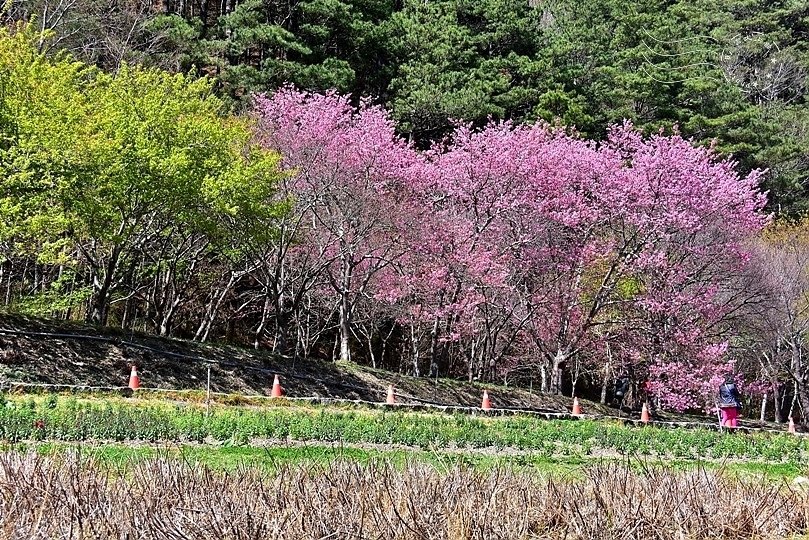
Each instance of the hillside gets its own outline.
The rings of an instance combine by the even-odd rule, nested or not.
[[[590,132],[555,130],[531,113],[527,123],[458,124],[434,145],[404,136],[394,112],[348,94],[301,91],[290,86],[255,98],[241,116],[225,114],[225,101],[212,95],[216,83],[145,66],[108,73],[65,56],[44,54],[41,34],[34,25],[0,33],[0,56],[14,91],[0,97],[0,109],[14,112],[15,121],[0,127],[0,137],[12,142],[0,151],[0,268],[5,312],[134,328],[160,336],[250,345],[329,360],[380,366],[392,371],[499,380],[501,374],[540,373],[552,393],[571,392],[568,381],[580,379],[583,358],[588,372],[620,377],[629,373],[650,392],[659,408],[677,409],[705,404],[706,382],[715,385],[728,374],[757,388],[784,388],[765,409],[779,419],[805,410],[809,367],[792,362],[785,346],[809,348],[788,331],[809,290],[807,223],[770,223],[762,174],[703,147],[686,133],[633,124],[633,119]],[[261,358],[242,361],[243,352],[216,349],[172,356],[186,363],[217,360],[219,385],[253,394],[265,386],[268,375],[292,368]],[[107,344],[93,352],[63,353],[81,363],[91,356],[141,360],[135,349],[160,356],[174,345],[150,347],[93,334],[87,340]],[[329,366],[316,369],[317,382],[333,373],[344,392],[374,396],[392,377],[366,371],[335,374]],[[409,394],[413,400],[479,401],[481,387],[462,395],[435,385]],[[260,381],[244,384],[229,380],[253,362]],[[164,380],[156,372],[152,382],[173,387],[201,384],[199,369],[189,381]],[[304,396],[327,391],[316,387],[298,389]],[[17,375],[45,377],[38,368]],[[35,349],[40,345],[23,343],[14,348]],[[19,160],[33,154],[44,160]]]
[[[372,401],[384,401],[388,384],[396,386],[397,400],[403,403],[428,403],[453,406],[479,406],[483,385],[446,379],[417,378],[352,364],[340,364],[311,360],[294,362],[267,352],[215,344],[205,344],[104,328],[11,315],[0,315],[0,379],[4,383],[27,383],[105,387],[126,386],[131,364],[137,364],[143,387],[178,390],[204,389],[208,366],[211,366],[211,391],[252,395],[269,395],[275,373],[280,375],[287,395],[291,397],[320,397]],[[570,412],[571,398],[535,394],[522,389],[487,384],[494,408],[532,409],[553,412]],[[613,415],[615,410],[589,401],[585,406],[586,412]]]
[[[231,103],[249,102],[251,92],[272,90],[288,83],[319,92],[334,89],[386,105],[400,132],[422,145],[444,138],[456,119],[481,125],[491,118],[519,122],[558,119],[588,136],[603,137],[609,125],[627,117],[648,132],[672,125],[703,142],[715,141],[722,153],[736,152],[743,169],[766,168],[771,210],[799,215],[807,206],[805,153],[809,144],[807,129],[807,2],[672,1],[668,2],[583,1],[569,2],[487,0],[467,3],[456,0],[340,3],[340,8],[328,8],[316,0],[229,2],[211,0],[142,2],[136,10],[132,1],[60,2],[43,12],[41,0],[14,0],[4,15],[10,21],[31,21],[36,29],[43,23],[54,32],[53,45],[105,70],[117,72],[122,59],[173,71],[202,73],[218,79],[214,91]],[[283,41],[261,37],[283,32]]]

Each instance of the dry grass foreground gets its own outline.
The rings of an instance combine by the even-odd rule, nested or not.
[[[782,483],[735,479],[715,471],[701,470],[676,473],[665,469],[606,465],[585,469],[583,479],[561,479],[503,470],[480,472],[459,468],[439,472],[428,466],[413,464],[400,468],[381,462],[360,463],[345,461],[322,465],[292,465],[270,475],[251,470],[223,473],[159,458],[118,469],[70,456],[48,457],[6,451],[0,455],[1,533],[3,538],[259,539],[392,538],[400,539],[547,538],[561,539],[692,538],[771,538],[803,533],[807,526],[807,495]]]

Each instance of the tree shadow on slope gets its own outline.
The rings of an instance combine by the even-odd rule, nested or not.
[[[68,322],[47,321],[14,315],[0,315],[0,376],[7,381],[66,385],[126,387],[132,365],[137,365],[143,387],[182,390],[206,388],[207,370],[211,368],[211,390],[219,392],[269,395],[275,374],[280,375],[287,394],[291,396],[334,397],[375,401],[385,400],[385,388],[330,363],[314,360],[298,361],[273,355],[265,351],[248,350],[226,345],[202,344]]]
[[[264,351],[217,344],[204,344],[70,322],[55,321],[0,314],[0,381],[107,387],[127,386],[131,365],[137,365],[143,387],[176,390],[206,389],[207,371],[211,367],[211,388],[213,392],[270,395],[275,373],[279,375],[287,396],[332,398],[385,402],[388,385],[394,385],[397,403],[422,404],[426,403],[449,406],[480,407],[483,389],[487,390],[494,409],[523,409],[559,413],[571,412],[571,397],[534,393],[522,388],[466,382],[443,378],[412,377],[369,367],[308,359],[295,361]],[[606,406],[581,400],[585,414],[615,415],[616,411]]]

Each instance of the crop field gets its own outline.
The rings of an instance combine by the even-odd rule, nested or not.
[[[9,442],[32,440],[74,441],[223,442],[240,445],[257,440],[331,442],[404,446],[424,449],[467,448],[509,449],[547,456],[604,455],[655,456],[669,458],[714,459],[741,458],[779,462],[803,463],[809,449],[809,440],[786,433],[760,432],[744,435],[700,429],[638,428],[616,422],[588,420],[570,421],[565,420],[547,421],[518,416],[499,418],[480,416],[413,413],[393,409],[381,411],[318,406],[294,406],[282,399],[275,406],[217,406],[208,411],[199,403],[168,403],[158,400],[131,400],[123,398],[86,398],[51,394],[28,397],[18,396],[7,397],[0,407],[0,437]]]
[[[0,454],[0,483],[2,487],[3,537],[12,538],[275,538],[303,539],[344,538],[460,539],[481,538],[721,538],[782,537],[806,530],[808,508],[805,494],[779,482],[728,477],[715,470],[672,471],[661,467],[630,468],[619,464],[597,465],[583,469],[582,477],[568,478],[551,475],[538,475],[501,467],[484,471],[457,466],[443,471],[416,461],[398,467],[384,461],[361,462],[343,459],[320,465],[288,464],[267,473],[249,467],[226,473],[181,461],[153,458],[110,466],[65,453],[45,457],[39,454],[8,451]]]
[[[214,405],[209,411],[203,404],[131,398],[48,394],[4,396],[0,413],[0,536],[7,538],[390,538],[415,539],[530,538],[796,538],[809,530],[809,498],[803,484],[793,481],[806,473],[808,439],[784,433],[722,433],[714,431],[625,426],[616,422],[432,414],[295,405],[282,400],[260,407]]]

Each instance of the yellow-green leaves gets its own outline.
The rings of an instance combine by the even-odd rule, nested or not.
[[[261,216],[261,235],[270,231],[277,211],[271,199],[278,176],[278,155],[254,146],[248,120],[226,116],[222,101],[213,95],[211,80],[123,64],[116,73],[105,73],[60,54],[53,56],[39,52],[40,34],[28,25],[12,32],[0,30],[0,239],[8,241],[17,254],[35,255],[41,264],[78,264],[86,274],[82,279],[95,285],[93,304],[97,311],[114,296],[121,268],[135,268],[139,261],[169,257],[181,268],[186,239],[193,238],[196,246],[227,236],[233,216]]]

